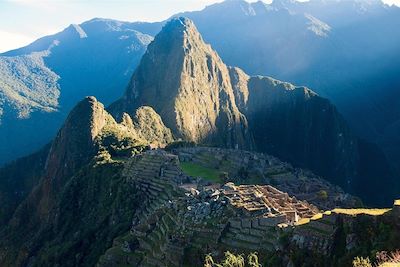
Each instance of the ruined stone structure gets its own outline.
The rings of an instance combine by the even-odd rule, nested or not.
[[[185,251],[190,250],[198,251],[202,255],[211,251],[223,251],[227,249],[234,251],[274,251],[279,245],[280,224],[291,225],[299,219],[312,217],[318,210],[314,206],[290,196],[268,185],[260,186],[226,184],[222,187],[217,185],[199,186],[199,180],[185,175],[179,167],[179,156],[160,150],[151,150],[136,156],[126,163],[124,174],[143,193],[143,201],[134,218],[141,218],[132,222],[131,231],[121,240],[116,240],[114,247],[109,250],[101,260],[99,266],[111,266],[122,262],[137,266],[181,266]]]
[[[228,180],[237,184],[269,184],[284,192],[294,196],[300,200],[305,200],[317,206],[322,209],[327,210],[337,207],[355,207],[357,199],[346,193],[339,187],[331,184],[325,180],[309,171],[292,167],[289,163],[283,162],[277,158],[266,154],[259,153],[240,150],[226,149],[210,147],[186,147],[173,150],[172,152],[179,156],[179,161],[192,162],[205,167],[219,170],[228,174]]]
[[[340,214],[330,211],[322,213],[315,206],[281,191],[270,185],[236,185],[230,182],[224,185],[210,184],[205,186],[203,180],[185,175],[180,167],[180,160],[201,162],[219,163],[214,159],[224,155],[223,150],[208,148],[186,148],[184,153],[173,154],[160,150],[147,151],[130,159],[125,164],[124,176],[138,188],[143,200],[135,215],[129,232],[114,241],[113,247],[108,250],[99,262],[98,266],[182,266],[189,261],[201,266],[205,254],[212,252],[222,255],[224,251],[247,253],[256,251],[263,254],[281,249],[281,236],[290,236],[289,244],[303,249],[315,251],[327,256],[332,248],[339,221],[354,220],[353,216]],[[248,163],[266,159],[253,154],[237,150],[228,150],[231,158],[220,159],[232,161],[236,156],[236,162],[249,160]],[[345,237],[349,248],[353,243],[351,234]],[[199,156],[186,152],[195,150],[200,151]],[[215,157],[211,158],[204,151],[214,152]],[[274,166],[272,161],[265,161],[265,166]],[[394,216],[397,211],[398,201],[393,210]]]
[[[298,201],[295,197],[291,197],[287,194],[269,185],[259,186],[261,185],[242,185],[236,186],[232,183],[229,183],[224,186],[223,194],[228,198],[231,205],[237,208],[242,209],[247,216],[255,216],[265,218],[283,217],[281,222],[296,222],[301,218],[310,218],[319,212],[318,208],[303,201]]]

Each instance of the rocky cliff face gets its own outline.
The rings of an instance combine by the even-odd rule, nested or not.
[[[160,116],[150,107],[146,106],[142,106],[136,110],[135,116],[133,119],[132,124],[133,128],[141,139],[145,140],[148,142],[157,146],[164,146],[174,140],[171,130],[165,126]],[[129,120],[128,114],[124,114],[123,121]],[[128,125],[131,123],[128,121]]]
[[[352,132],[345,120],[333,105],[326,99],[322,98],[306,87],[299,87],[267,77],[258,76],[250,77],[238,68],[230,68],[230,74],[236,101],[240,110],[247,118],[250,131],[254,139],[256,149],[260,151],[270,153],[297,166],[310,169],[332,182],[341,186],[348,191],[361,197],[369,204],[387,205],[392,199],[397,197],[400,189],[399,182],[396,181],[396,175],[382,152],[374,145],[359,139]],[[386,183],[381,183],[376,177],[381,177]]]
[[[156,37],[154,42],[150,44],[138,68],[134,73],[124,97],[110,108],[117,117],[121,117],[123,112],[134,113],[137,108],[143,105],[151,106],[160,116],[176,137],[200,143],[206,143],[232,147],[250,148],[251,144],[247,128],[247,122],[236,106],[228,69],[211,47],[205,44],[193,23],[185,18],[172,19]]]

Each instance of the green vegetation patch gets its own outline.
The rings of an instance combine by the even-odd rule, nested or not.
[[[218,170],[202,166],[196,163],[190,162],[181,162],[180,165],[184,173],[190,176],[195,177],[201,177],[212,182],[219,183],[221,183],[220,173]]]

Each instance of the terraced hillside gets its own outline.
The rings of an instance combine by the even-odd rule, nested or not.
[[[161,151],[148,151],[128,161],[125,166],[124,175],[133,182],[143,195],[143,201],[140,208],[140,212],[136,214],[130,231],[115,240],[114,244],[99,261],[100,266],[117,266],[124,263],[141,266],[180,266],[185,263],[194,255],[198,265],[206,251],[243,250],[274,250],[278,245],[278,234],[275,230],[275,226],[281,223],[292,223],[300,218],[308,218],[319,212],[317,208],[305,202],[299,201],[270,186],[258,187],[241,186],[237,187],[233,184],[220,185],[207,183],[200,177],[191,177],[182,172],[178,156]],[[263,194],[266,198],[256,203],[257,196],[253,194]],[[244,196],[238,200],[236,194]],[[246,206],[242,208],[242,204],[248,202]]]
[[[283,266],[291,262],[297,266],[301,261],[316,262],[326,267],[329,261],[346,266],[356,255],[365,254],[370,248],[385,249],[395,249],[398,245],[394,242],[399,234],[396,219],[398,215],[397,206],[393,209],[370,210],[366,209],[335,209],[331,211],[320,212],[318,208],[278,190],[271,186],[223,184],[210,183],[202,178],[187,176],[180,168],[180,157],[187,159],[189,149],[185,148],[179,157],[164,151],[149,151],[125,162],[124,174],[136,187],[142,195],[139,211],[133,218],[130,230],[116,238],[112,245],[99,260],[98,266],[202,266],[204,255],[211,253],[217,258],[222,256],[224,251],[233,251],[239,253],[246,253],[258,251],[263,262]],[[361,237],[366,234],[366,230],[373,232],[373,240],[378,239],[382,243],[368,243]],[[216,150],[211,148],[198,147],[189,151],[198,151],[197,159],[206,157],[200,152]],[[231,154],[232,158],[236,154],[249,152],[218,149],[219,153]],[[382,234],[395,236],[386,240],[379,236]],[[273,254],[283,256],[277,258]]]

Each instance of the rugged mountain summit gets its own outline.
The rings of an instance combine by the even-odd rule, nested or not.
[[[32,215],[32,225],[36,224],[34,218],[42,221],[47,219],[49,212],[52,208],[58,195],[70,177],[78,171],[83,166],[87,164],[96,155],[97,151],[95,139],[99,134],[108,121],[112,120],[111,116],[106,113],[104,106],[93,97],[89,97],[81,101],[72,111],[61,129],[54,140],[49,150],[44,168],[43,176],[36,187],[34,187],[32,191],[20,208],[20,212],[26,212]],[[14,224],[25,223],[24,221],[19,221],[14,219]]]
[[[132,78],[124,97],[110,108],[118,118],[124,112],[132,113],[138,106],[149,105],[162,117],[165,123],[172,131],[176,137],[199,143],[217,144],[232,147],[251,148],[251,143],[247,130],[247,122],[236,106],[230,81],[228,69],[211,47],[203,42],[202,38],[192,22],[184,18],[177,18],[167,23],[148,48]]]
[[[160,117],[149,107],[143,107],[137,110],[135,115],[132,119],[128,114],[124,114],[122,123],[118,124],[110,114],[105,109],[102,103],[93,97],[86,97],[72,110],[63,126],[52,143],[47,160],[45,168],[45,177],[53,182],[56,189],[63,186],[64,181],[61,179],[72,176],[82,166],[86,164],[98,153],[105,149],[114,151],[118,155],[116,143],[122,142],[127,148],[135,142],[145,144],[155,143],[162,145],[173,141],[171,133],[164,125]]]
[[[108,121],[113,119],[106,113],[103,105],[97,101],[94,97],[88,97],[81,101],[71,112],[66,121],[53,142],[51,147],[46,165],[46,176],[52,180],[59,179],[63,177],[69,176],[75,172],[81,165],[85,164],[88,160],[94,156],[95,150],[94,142],[95,138],[101,131]]]

